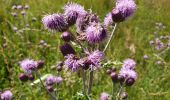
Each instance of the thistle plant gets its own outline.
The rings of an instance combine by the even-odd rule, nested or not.
[[[93,82],[93,73],[98,70],[102,68],[101,64],[104,58],[104,53],[107,49],[113,37],[117,24],[124,21],[135,12],[136,6],[135,2],[132,0],[118,0],[116,3],[116,7],[108,14],[104,20],[104,24],[103,24],[99,21],[99,17],[91,11],[85,11],[83,7],[82,6],[75,3],[69,3],[64,6],[64,14],[55,14],[47,15],[42,19],[43,25],[44,23],[45,28],[53,32],[63,32],[61,36],[61,40],[67,42],[60,46],[61,53],[63,54],[64,58],[64,67],[68,70],[72,71],[73,72],[81,72],[82,76],[83,86],[84,95],[88,96],[90,95]],[[132,85],[136,79],[137,75],[133,67],[135,66],[133,60],[128,59],[125,63],[125,64],[120,71],[119,77],[121,77],[122,81],[123,79],[122,84],[126,83],[126,85]],[[81,52],[75,52],[73,45],[74,42],[78,47],[82,48]],[[76,34],[70,31],[70,29],[75,23],[76,25]],[[118,78],[116,73],[112,72],[111,76],[114,82],[114,79]],[[104,49],[98,47],[103,44],[101,43],[106,41],[106,45]],[[113,25],[113,30],[111,34],[110,33],[109,35],[109,31],[108,27]],[[89,78],[86,78],[87,74],[88,74]],[[107,40],[108,39],[106,38],[110,36],[111,37]],[[121,92],[120,90],[119,93]]]
[[[46,15],[42,18],[42,22],[45,28],[52,33],[61,32],[60,37],[63,42],[60,46],[60,50],[63,56],[62,63],[59,64],[60,68],[58,67],[58,71],[63,68],[68,71],[72,73],[80,73],[82,80],[82,87],[83,95],[88,99],[90,98],[92,87],[93,89],[94,74],[96,71],[104,69],[103,65],[105,64],[107,59],[105,54],[112,40],[118,24],[126,20],[134,13],[136,9],[136,5],[134,0],[117,0],[115,7],[108,13],[104,19],[104,22],[100,22],[99,16],[95,13],[91,9],[86,11],[83,6],[75,3],[70,3],[66,4],[63,8],[63,13],[57,13]],[[123,64],[118,74],[114,68],[108,70],[107,72],[110,76],[112,80],[114,90],[114,84],[121,84],[116,93],[115,89],[111,95],[112,99],[121,99],[127,97],[127,94],[124,87],[133,85],[137,78],[137,74],[135,71],[136,62],[132,59],[126,59]],[[44,83],[38,70],[39,66],[43,67],[43,63],[40,61],[36,61],[27,59],[20,62],[20,65],[24,72],[19,77],[21,81],[26,82],[30,76],[35,74],[38,78],[42,86],[40,87],[45,89],[51,98],[52,100],[56,100],[56,96],[53,92],[53,84],[60,84],[63,80],[63,78],[52,75],[46,78]],[[109,94],[102,92],[100,100],[109,100]]]

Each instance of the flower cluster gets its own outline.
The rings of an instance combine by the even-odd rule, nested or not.
[[[122,67],[119,73],[119,77],[121,78],[121,82],[122,82],[129,86],[133,85],[133,84],[137,78],[137,74],[134,69],[135,69],[136,64],[134,60],[130,59],[126,59],[124,62]]]
[[[122,87],[127,86],[132,86],[136,80],[137,78],[137,73],[135,71],[136,63],[133,59],[129,59],[129,58],[125,60],[124,61],[122,67],[119,72],[119,74],[116,73],[116,69],[117,68],[113,67],[107,70],[107,74],[110,75],[110,76],[114,85],[115,84],[118,82],[120,83]],[[126,92],[122,92],[117,94],[121,94],[120,98],[121,96],[122,100],[123,98],[127,98],[128,94]]]
[[[0,99],[3,100],[11,100],[13,95],[11,92],[12,91],[7,90],[5,91],[4,92],[0,94]]]
[[[113,23],[114,21],[116,23],[121,22],[125,20],[134,13],[136,9],[136,5],[134,0],[116,0],[116,6],[106,17],[104,22],[107,27],[108,25]],[[112,20],[111,18],[112,16]]]
[[[49,92],[53,92],[53,85],[58,84],[59,84],[63,81],[62,77],[59,77],[51,75],[52,76],[48,76],[45,81],[45,83],[46,87]]]
[[[104,58],[104,55],[105,49],[101,51],[102,43],[104,43],[107,38],[109,30],[109,26],[111,26],[115,25],[114,29],[112,30],[115,30],[116,24],[125,20],[130,16],[133,14],[136,9],[136,5],[134,0],[117,0],[115,8],[110,12],[107,14],[105,18],[103,23],[101,23],[97,14],[93,13],[92,10],[86,11],[83,6],[80,5],[75,3],[70,3],[66,4],[63,8],[64,12],[62,13],[56,13],[44,16],[42,19],[42,23],[43,23],[45,28],[51,31],[56,32],[61,32],[60,38],[62,39],[64,43],[59,47],[60,50],[64,57],[64,61],[62,62],[62,66],[63,66],[67,69],[72,71],[73,72],[85,72],[89,71],[90,72],[89,77],[89,85],[87,90],[87,94],[91,93],[90,92],[93,78],[93,74],[94,70],[101,68],[101,64]],[[123,64],[119,74],[116,73],[116,69],[112,69],[108,71],[108,72],[112,79],[113,83],[119,82],[124,85],[124,84],[130,86],[134,83],[137,78],[137,73],[136,75],[135,68],[136,64],[134,60],[130,59],[126,59]],[[50,85],[56,83],[56,78],[55,76],[51,76],[46,79],[46,83],[47,89],[52,91]],[[108,94],[104,93],[101,96],[101,100],[108,100],[109,96]],[[111,35],[111,37],[106,46],[106,48],[107,48],[113,35]],[[87,87],[86,82],[84,82],[84,87]],[[76,33],[70,31],[72,30],[76,30]],[[81,73],[83,78],[86,77],[86,75],[83,77],[83,73]],[[75,29],[69,29],[71,28],[77,28]],[[71,26],[75,25],[75,27]]]
[[[34,72],[32,71],[36,71],[38,69],[42,68],[44,64],[44,61],[40,60],[39,61],[35,61],[31,59],[24,59],[24,60],[19,62],[20,66],[23,70],[25,73],[21,73],[19,76],[19,78],[21,81],[26,82],[28,80],[29,80],[33,81],[34,79],[34,77],[32,73]]]

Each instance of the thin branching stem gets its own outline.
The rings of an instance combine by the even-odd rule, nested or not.
[[[41,81],[41,77],[40,73],[36,70],[35,72],[38,77],[38,79],[39,79],[42,86],[47,92],[50,96],[51,99],[52,97],[52,100],[56,100],[56,98],[48,91],[43,83],[42,79]]]
[[[86,71],[82,70],[82,75],[83,87],[83,91],[85,95],[86,93],[86,77],[85,72]]]
[[[112,39],[115,32],[116,26],[117,28],[117,23],[115,23],[115,24],[110,37],[103,51],[104,53],[106,51]]]
[[[90,71],[89,80],[88,86],[87,95],[89,95],[91,91],[93,79],[93,71]]]

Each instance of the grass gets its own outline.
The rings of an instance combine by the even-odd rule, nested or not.
[[[58,12],[62,12],[61,8],[68,0],[1,0],[0,5],[0,57],[0,90],[7,89],[11,89],[14,95],[14,100],[18,100],[20,97],[23,100],[46,100],[48,97],[45,92],[36,86],[32,87],[28,83],[24,84],[19,81],[18,76],[22,71],[18,65],[18,61],[19,61],[25,58],[32,58],[36,60],[41,59],[45,61],[45,67],[40,71],[44,75],[48,73],[59,74],[55,71],[50,68],[58,61],[63,58],[58,47],[63,42],[59,40],[60,33],[52,34],[45,30],[41,22],[41,18],[45,15],[51,13]],[[155,26],[155,22],[161,22],[167,27],[158,33],[161,35],[170,35],[170,22],[169,24],[170,17],[170,13],[169,0],[136,0],[138,8],[134,16],[129,19],[125,22],[119,24],[116,30],[116,34],[106,54],[108,59],[122,61],[127,58],[133,58],[137,61],[137,65],[138,79],[134,86],[127,89],[129,96],[129,100],[168,100],[170,97],[170,82],[169,84],[170,76],[169,70],[170,64],[170,55],[169,57],[170,51],[168,51],[162,56],[167,63],[167,67],[163,66],[159,66],[155,64],[157,58],[153,55],[154,53],[149,44],[149,41],[154,38]],[[62,100],[70,100],[77,92],[81,92],[81,79],[77,79],[77,74],[72,74],[68,72],[64,71],[61,75],[67,80],[59,87],[59,92]],[[85,6],[86,9],[91,8],[94,10],[92,11],[100,15],[101,22],[104,17],[114,6],[114,0],[72,0]],[[95,71],[95,79],[94,86],[92,89],[92,96],[94,100],[98,100],[101,92],[105,91],[111,93],[111,88],[112,84],[110,78],[105,74],[103,70]],[[11,7],[15,4],[20,4],[24,5],[27,4],[31,7],[27,12],[27,16],[25,18],[20,15],[16,18],[11,17]],[[26,30],[22,32],[18,33],[14,32],[13,29],[14,26],[21,30],[21,29],[26,28],[27,23],[31,29],[38,29],[36,30]],[[39,44],[40,40],[46,41],[48,45],[45,47],[41,47],[37,44]],[[143,58],[144,53],[150,56],[149,60],[144,63]],[[37,21],[32,23],[32,17],[36,17]],[[2,48],[4,44],[8,44],[6,48]]]

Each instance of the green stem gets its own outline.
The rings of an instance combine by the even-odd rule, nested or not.
[[[112,82],[112,100],[114,100],[114,90],[115,84],[116,83]]]
[[[103,51],[104,53],[106,51],[112,39],[115,32],[116,26],[117,28],[117,23],[115,24],[110,37]]]
[[[89,80],[88,86],[87,95],[89,95],[91,91],[93,79],[93,71],[90,71]]]
[[[41,77],[40,73],[36,70],[35,72],[38,77],[38,80],[39,78],[41,85],[42,83],[42,87],[46,90],[50,97],[51,98],[53,99],[51,100],[56,100],[56,99],[46,88],[41,79]]]
[[[83,88],[83,92],[85,96],[86,94],[86,74],[84,70],[82,70],[82,76]]]

